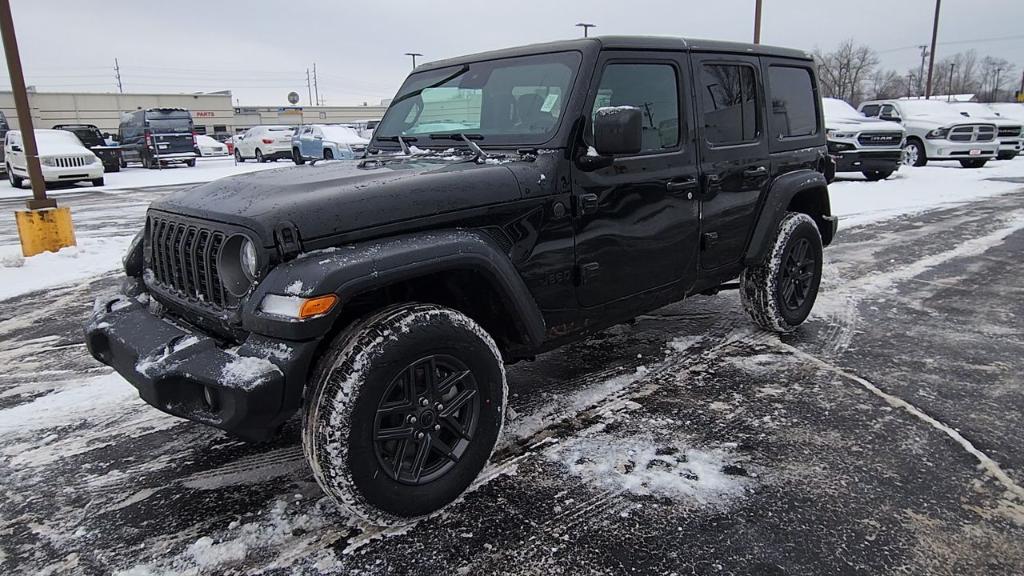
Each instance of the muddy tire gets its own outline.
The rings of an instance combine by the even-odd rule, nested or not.
[[[801,213],[788,213],[780,222],[775,240],[767,255],[761,263],[747,268],[741,274],[741,300],[746,311],[755,323],[763,329],[781,333],[791,332],[807,318],[814,304],[820,283],[822,267],[822,245],[819,231],[812,217]]]
[[[319,361],[303,413],[303,450],[319,485],[334,501],[357,517],[377,525],[399,524],[435,512],[456,500],[471,484],[488,460],[500,434],[507,392],[502,358],[492,338],[470,318],[454,310],[426,304],[406,304],[385,309],[356,322],[337,337]]]

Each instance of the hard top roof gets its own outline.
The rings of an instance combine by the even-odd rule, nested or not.
[[[738,54],[771,56],[798,59],[808,61],[813,59],[810,53],[800,50],[771,46],[732,42],[661,36],[602,36],[588,38],[527,45],[467,55],[427,63],[417,67],[417,71],[433,69],[477,61],[573,50],[598,49],[680,51],[706,51]]]

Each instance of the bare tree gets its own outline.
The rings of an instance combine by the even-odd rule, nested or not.
[[[854,105],[863,100],[867,84],[879,60],[876,53],[867,45],[855,45],[853,38],[843,41],[833,52],[824,53],[816,49],[814,53],[818,65],[820,85],[823,95],[845,100]]]
[[[982,92],[979,96],[990,101],[1000,101],[1004,99],[1003,92],[1003,86],[1016,81],[1016,67],[1006,59],[986,55],[981,61],[980,72]],[[1012,96],[1012,89],[1006,96]]]

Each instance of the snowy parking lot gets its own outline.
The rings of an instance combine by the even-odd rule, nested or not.
[[[163,414],[142,402],[129,384],[87,355],[80,330],[97,293],[115,289],[122,253],[142,223],[147,203],[186,185],[275,164],[234,164],[230,159],[201,161],[198,167],[110,174],[107,187],[63,189],[56,197],[74,212],[79,247],[27,259],[21,259],[12,217],[30,191],[0,188],[0,574],[625,574],[1024,574],[1024,382],[1024,262],[1024,158],[969,171],[953,163],[903,169],[886,182],[840,180],[830,187],[834,212],[843,218],[838,239],[826,252],[825,278],[812,318],[793,335],[780,337],[753,329],[734,292],[695,297],[509,369],[509,419],[501,446],[472,491],[445,512],[401,528],[379,529],[346,518],[322,495],[305,463],[295,420],[271,444],[251,446],[207,427]]]

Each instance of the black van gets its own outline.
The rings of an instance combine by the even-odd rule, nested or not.
[[[183,163],[190,167],[194,166],[197,158],[193,120],[189,110],[181,108],[152,108],[126,113],[122,117],[118,131],[122,155],[121,164],[123,168],[128,162],[141,162],[144,168],[152,168],[173,163]]]

